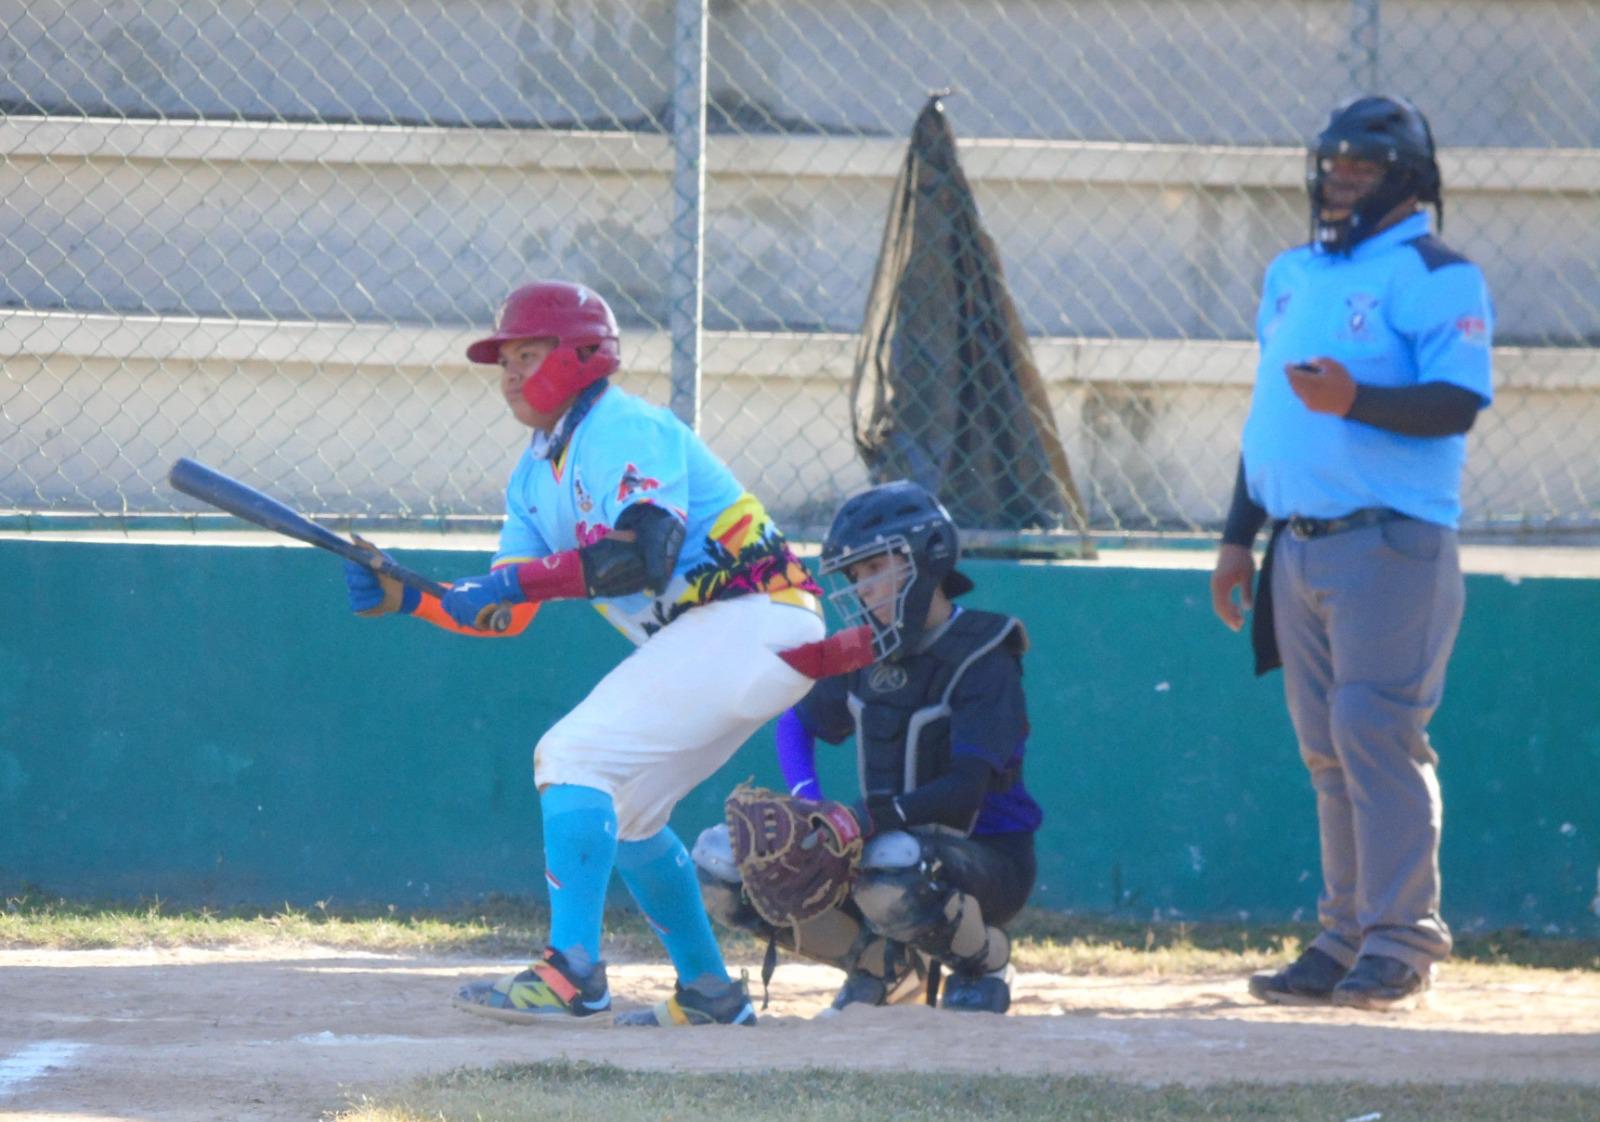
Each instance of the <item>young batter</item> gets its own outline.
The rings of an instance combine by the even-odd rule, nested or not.
[[[728,760],[755,730],[804,696],[813,683],[776,653],[821,639],[824,631],[816,587],[765,510],[694,433],[667,411],[629,395],[607,382],[621,361],[616,323],[604,299],[579,284],[538,281],[509,295],[494,333],[470,346],[469,360],[501,366],[501,389],[511,413],[534,431],[507,485],[505,519],[490,573],[456,581],[441,601],[393,584],[358,565],[346,566],[352,608],[363,614],[403,611],[452,630],[481,634],[509,614],[508,635],[525,629],[540,601],[584,597],[639,646],[543,736],[534,752],[552,916],[548,945],[540,959],[516,975],[462,987],[456,1002],[467,1011],[513,1021],[594,1017],[612,1006],[599,944],[606,890],[614,867],[659,935],[678,973],[676,993],[653,1008],[619,1016],[618,1023],[664,1025],[755,1022],[746,988],[730,979],[704,910],[693,865],[667,820],[676,802]]]

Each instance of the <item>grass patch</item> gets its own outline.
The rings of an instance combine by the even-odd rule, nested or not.
[[[441,911],[337,907],[327,902],[301,907],[219,909],[176,905],[158,899],[133,904],[78,902],[30,892],[6,898],[0,908],[0,948],[86,949],[129,947],[319,945],[384,953],[518,957],[543,944],[549,916],[545,907],[518,898],[491,897],[472,907]],[[1280,963],[1294,956],[1316,932],[1310,925],[1154,922],[1028,910],[1011,926],[1017,968],[1072,974],[1125,975],[1235,973]],[[1459,937],[1454,961],[1498,966],[1600,971],[1600,941],[1534,936],[1515,930]],[[604,953],[617,960],[663,957],[658,942],[636,909],[608,909]],[[719,932],[725,952],[736,961],[758,961],[765,945],[747,935]]]
[[[324,901],[310,906],[212,908],[177,905],[157,899],[134,904],[85,902],[26,893],[5,899],[0,911],[0,947],[38,947],[73,950],[131,947],[253,947],[310,944],[383,953],[514,957],[542,944],[548,924],[548,909],[508,898],[488,898],[476,907],[441,911],[338,907]],[[641,918],[626,913],[616,916],[622,923],[606,931],[608,946],[622,957],[644,952],[656,942]]]
[[[632,1072],[606,1064],[560,1061],[457,1071],[421,1082],[393,1098],[363,1100],[335,1117],[335,1122],[556,1122],[603,1118],[613,1122],[673,1119],[738,1122],[767,1118],[843,1122],[895,1120],[1068,1120],[1074,1122],[1177,1122],[1202,1118],[1215,1122],[1333,1122],[1380,1115],[1384,1122],[1498,1122],[1535,1118],[1543,1122],[1591,1122],[1600,1115],[1600,1088],[1548,1083],[1377,1086],[1348,1083],[1271,1085],[1239,1082],[1194,1089],[1177,1085],[1145,1087],[1100,1078],[874,1074],[825,1070],[689,1075]]]
[[[1019,968],[1048,970],[1069,974],[1225,973],[1279,965],[1297,955],[1319,932],[1311,924],[1267,924],[1228,922],[1155,922],[1071,914],[1029,909],[1011,928],[1017,940],[1015,955]],[[1559,970],[1600,970],[1600,940],[1532,935],[1520,929],[1457,935],[1452,963]]]

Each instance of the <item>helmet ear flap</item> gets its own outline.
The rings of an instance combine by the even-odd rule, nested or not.
[[[952,528],[948,526],[937,526],[929,533],[922,551],[928,562],[930,570],[934,571],[940,576],[954,565],[957,550]]]

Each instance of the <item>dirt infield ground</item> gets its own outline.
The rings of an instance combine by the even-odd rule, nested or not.
[[[500,965],[473,960],[279,948],[218,950],[0,951],[0,1118],[64,1122],[217,1119],[263,1122],[313,1120],[359,1096],[456,1066],[569,1058],[676,1071],[824,1067],[1102,1075],[1144,1083],[1356,1079],[1373,1082],[1553,1080],[1600,1085],[1600,974],[1547,971],[1497,975],[1492,968],[1464,967],[1443,974],[1429,1009],[1402,1015],[1271,1008],[1249,1001],[1239,977],[1088,977],[1032,973],[1019,976],[1013,1017],[977,1019],[916,1007],[856,1010],[824,1023],[808,1019],[829,1000],[840,975],[824,968],[786,961],[774,980],[772,1004],[760,1029],[642,1030],[585,1023],[511,1027],[455,1011],[446,1003],[458,982],[500,973]],[[671,984],[665,966],[622,964],[610,972],[619,1009],[652,1002]]]

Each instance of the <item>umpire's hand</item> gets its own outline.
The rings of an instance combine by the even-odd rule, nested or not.
[[[1252,551],[1248,547],[1224,543],[1220,547],[1210,582],[1213,609],[1218,618],[1233,631],[1239,631],[1243,624],[1245,612],[1253,609],[1253,584],[1256,568]],[[1237,601],[1233,595],[1235,588],[1239,593]]]
[[[1319,357],[1306,362],[1285,365],[1284,370],[1293,392],[1308,409],[1315,413],[1341,417],[1347,416],[1353,406],[1358,387],[1349,370],[1338,360],[1327,357]]]

